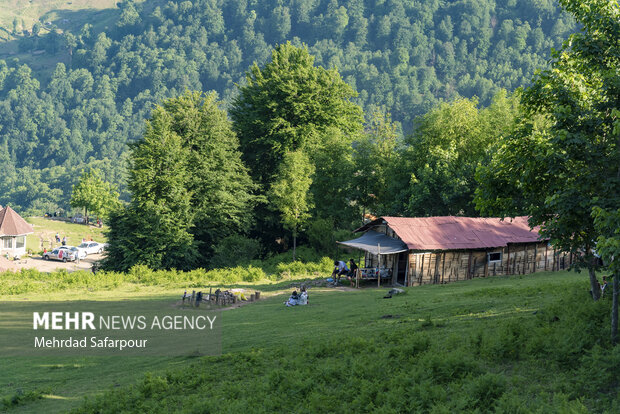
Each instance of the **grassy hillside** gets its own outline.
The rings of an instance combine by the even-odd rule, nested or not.
[[[61,244],[55,242],[55,234],[58,233],[61,238],[67,236],[69,245],[79,245],[83,237],[90,241],[91,237],[94,241],[103,242],[106,240],[102,228],[48,219],[41,217],[30,217],[25,219],[33,226],[34,233],[27,236],[27,249],[33,252],[41,252],[45,246],[48,250],[53,246],[54,247]]]
[[[171,358],[57,358],[41,360],[3,360],[0,364],[0,393],[9,412],[60,412],[79,407],[76,412],[195,412],[198,406],[201,412],[496,412],[618,412],[619,392],[616,373],[620,367],[620,349],[608,347],[609,299],[595,303],[589,300],[584,275],[565,272],[482,279],[447,285],[412,288],[404,295],[382,300],[385,290],[368,289],[353,291],[315,290],[310,293],[310,307],[284,308],[284,284],[264,285],[260,289],[272,294],[266,300],[224,313],[223,356],[195,359]],[[178,291],[159,288],[132,293],[124,289],[92,292],[99,300],[126,298],[175,298]],[[49,295],[49,299],[74,299],[78,296],[61,292]],[[83,406],[83,396],[90,398]]]
[[[0,8],[0,26],[5,30],[1,30],[0,39],[6,41],[14,37],[11,34],[14,28],[14,22],[17,18],[17,28],[20,32],[24,30],[32,31],[32,26],[38,21],[42,22],[45,29],[47,21],[56,24],[60,27],[72,27],[75,22],[72,22],[63,16],[68,12],[91,11],[111,8],[115,8],[116,0],[110,0],[2,0],[2,5]]]

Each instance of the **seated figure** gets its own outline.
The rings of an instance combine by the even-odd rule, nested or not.
[[[293,291],[292,295],[289,298],[285,303],[286,307],[295,306],[299,304],[299,296],[297,292],[298,291]]]

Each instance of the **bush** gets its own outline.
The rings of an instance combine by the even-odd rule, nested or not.
[[[310,245],[314,251],[324,254],[337,254],[339,246],[335,241],[345,241],[355,238],[359,236],[348,230],[334,229],[333,221],[325,219],[317,219],[312,221],[306,233],[307,233]]]
[[[212,268],[227,268],[247,264],[252,260],[259,256],[261,249],[259,241],[239,235],[231,235],[221,240],[218,245],[214,248],[213,255],[209,263]]]
[[[333,268],[333,262],[329,257],[324,257],[318,262],[313,262],[305,263],[298,261],[287,263],[281,263],[276,266],[277,271],[276,273],[278,279],[287,278],[291,278],[310,277],[314,278],[330,274]]]
[[[320,218],[312,221],[309,226],[307,232],[310,246],[318,252],[328,254],[332,252],[336,249],[335,240],[333,236],[333,222],[334,221]]]

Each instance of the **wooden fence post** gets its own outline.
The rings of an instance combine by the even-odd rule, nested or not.
[[[510,274],[510,244],[508,244],[507,247],[507,260],[505,276],[506,275]]]
[[[418,284],[420,285],[422,284],[422,280],[423,276],[424,268],[425,255],[423,252],[422,256],[421,269],[420,274],[418,280]]]
[[[445,264],[445,258],[446,254],[444,251],[442,254],[442,263],[441,280],[442,285],[444,282]]]

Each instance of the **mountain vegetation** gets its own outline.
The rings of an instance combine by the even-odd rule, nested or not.
[[[207,265],[206,259],[216,244],[227,235],[245,233],[249,230],[252,209],[257,199],[252,193],[254,186],[241,158],[238,141],[225,112],[220,108],[215,95],[186,92],[181,97],[169,99],[154,109],[151,118],[147,123],[144,137],[131,145],[129,176],[129,186],[132,196],[130,204],[112,213],[109,234],[110,247],[104,261],[105,268],[126,270],[138,263],[154,268],[167,268],[188,269]]]
[[[592,295],[595,300],[599,298],[600,286],[595,273],[603,263],[614,271],[614,302],[612,335],[617,342],[619,277],[617,260],[620,254],[616,224],[620,202],[620,102],[620,9],[617,1],[591,0],[585,3],[572,0],[560,0],[561,4],[572,13],[583,27],[580,32],[570,36],[559,51],[554,51],[550,69],[541,72],[535,77],[532,85],[523,92],[523,106],[526,112],[514,134],[498,142],[496,154],[489,166],[480,169],[476,201],[482,212],[507,216],[517,212],[528,215],[530,226],[540,226],[542,235],[550,239],[555,246],[578,257],[577,267],[588,268]],[[548,121],[546,128],[538,128],[535,121],[541,117]],[[603,249],[603,262],[597,252],[597,238]]]
[[[248,88],[245,73],[256,62],[260,68],[270,59],[274,46],[288,42],[297,47],[306,44],[316,66],[338,70],[343,81],[354,91],[351,101],[363,108],[369,120],[375,112],[388,113],[399,131],[411,132],[416,118],[443,101],[476,96],[481,106],[489,105],[501,87],[510,91],[527,83],[537,68],[545,67],[549,49],[557,46],[576,27],[572,17],[561,12],[551,0],[496,2],[492,0],[455,2],[386,0],[295,0],[271,1],[240,0],[152,1],[140,3],[129,0],[120,3],[114,17],[106,16],[106,27],[93,20],[77,28],[65,28],[56,20],[24,33],[16,33],[19,54],[0,61],[0,162],[4,176],[0,186],[0,204],[10,204],[22,211],[41,212],[68,209],[72,185],[76,184],[81,171],[97,168],[105,180],[118,186],[124,201],[131,197],[126,185],[127,144],[138,140],[144,134],[144,120],[150,118],[152,109],[163,100],[183,94],[187,90],[216,91],[227,109],[240,94],[237,84]]]

